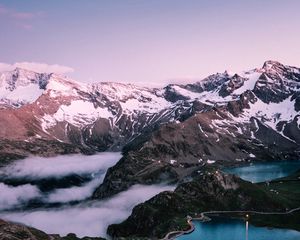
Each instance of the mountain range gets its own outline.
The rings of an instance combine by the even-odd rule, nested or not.
[[[300,68],[284,65],[275,61],[266,61],[262,67],[234,74],[227,72],[213,74],[202,80],[191,84],[172,84],[159,88],[144,87],[130,84],[107,82],[92,83],[88,84],[75,81],[67,77],[53,73],[39,73],[19,68],[12,71],[0,73],[0,153],[1,165],[11,161],[31,155],[50,156],[61,154],[77,153],[92,154],[99,151],[122,151],[123,156],[118,163],[109,169],[103,181],[94,192],[92,198],[99,199],[106,198],[125,190],[135,184],[179,183],[179,188],[195,179],[200,179],[204,170],[244,164],[253,161],[288,160],[300,159]],[[126,224],[141,212],[132,216],[121,227],[113,226],[109,228],[110,234],[116,236],[129,234]]]
[[[231,74],[227,72],[214,74],[196,83],[183,85],[171,84],[161,88],[151,88],[119,83],[105,82],[88,84],[75,81],[57,74],[36,73],[25,69],[17,68],[13,71],[0,73],[0,154],[2,159],[8,160],[27,156],[33,154],[48,156],[75,152],[91,153],[98,151],[123,151],[124,157],[115,167],[113,174],[108,174],[105,183],[116,186],[114,174],[118,175],[118,169],[125,169],[126,177],[134,178],[134,182],[160,181],[171,179],[176,181],[187,175],[203,164],[216,164],[226,162],[230,163],[248,161],[252,159],[292,159],[300,157],[300,128],[300,68],[287,66],[275,61],[266,61],[262,67],[236,74]],[[109,191],[105,188],[103,192],[115,192]]]

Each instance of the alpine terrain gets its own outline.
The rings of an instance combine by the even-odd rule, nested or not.
[[[284,65],[275,61],[266,61],[262,67],[234,74],[227,72],[213,74],[198,82],[187,84],[170,84],[161,88],[152,88],[113,82],[81,83],[55,73],[38,73],[20,68],[0,74],[0,164],[4,165],[11,161],[32,155],[47,156],[72,153],[92,154],[101,151],[122,151],[123,156],[119,162],[108,170],[102,183],[98,185],[92,196],[93,199],[104,199],[128,189],[135,184],[178,184],[175,192],[165,192],[134,208],[132,215],[122,225],[111,225],[107,231],[111,236],[163,237],[166,232],[174,229],[178,222],[167,222],[171,219],[182,218],[187,211],[195,211],[200,205],[204,211],[210,209],[214,204],[218,209],[269,210],[283,210],[297,206],[288,201],[278,198],[266,191],[264,187],[246,182],[234,176],[221,173],[210,174],[220,167],[240,165],[253,161],[288,160],[300,159],[300,68]],[[158,221],[162,206],[167,206],[168,214],[164,215],[167,226]],[[137,225],[145,216],[146,211],[152,216],[143,225]],[[204,204],[212,195],[217,196],[210,205]],[[9,224],[3,221],[2,226]],[[203,188],[207,182],[211,184]],[[171,212],[176,208],[177,212]]]
[[[148,88],[127,84],[103,82],[92,84],[81,83],[56,74],[42,74],[18,68],[13,71],[0,73],[0,147],[1,159],[10,159],[24,157],[31,154],[44,155],[78,152],[91,153],[95,151],[117,150],[124,149],[124,157],[106,177],[105,185],[99,189],[96,195],[101,195],[101,189],[109,188],[109,184],[118,179],[120,173],[135,181],[153,181],[150,173],[163,172],[162,178],[177,179],[203,164],[217,164],[223,161],[238,162],[254,159],[293,159],[299,157],[300,127],[300,68],[286,66],[276,61],[267,61],[259,68],[237,74],[219,73],[210,76],[196,83],[184,85],[170,84],[163,88]]]

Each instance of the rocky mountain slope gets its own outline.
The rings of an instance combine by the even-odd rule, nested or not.
[[[118,83],[105,83],[83,84],[56,74],[40,74],[18,68],[11,72],[0,73],[0,147],[1,161],[23,157],[30,154],[47,155],[81,152],[90,153],[95,151],[116,150],[123,150],[124,156],[118,164],[109,170],[102,185],[95,191],[94,198],[106,197],[123,190],[136,183],[176,182],[184,179],[205,165],[216,164],[222,165],[233,164],[259,159],[297,159],[300,154],[300,114],[300,69],[272,61],[266,61],[262,67],[237,74],[217,73],[195,83],[185,85],[171,84],[163,88],[150,88]]]

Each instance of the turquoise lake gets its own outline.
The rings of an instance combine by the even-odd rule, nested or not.
[[[300,240],[300,232],[292,230],[260,227],[256,227],[252,225],[249,225],[248,232],[248,239],[246,237],[246,223],[241,220],[236,220],[224,218],[215,218],[211,221],[205,222],[194,221],[195,231],[190,234],[180,236],[176,239],[183,240],[247,240]],[[227,169],[223,169],[224,172],[235,174],[245,180],[257,183],[260,182],[268,181],[287,176],[300,169],[300,161],[278,161],[274,162],[254,163],[248,166],[239,167]]]
[[[176,239],[183,240],[246,240],[246,224],[244,221],[240,220],[227,219],[223,218],[218,218],[211,221],[202,223],[198,221],[194,221],[195,227],[195,231],[190,234],[180,236]],[[300,232],[292,230],[280,229],[273,229],[262,227],[256,227],[252,225],[249,225],[248,230],[248,240],[300,240]]]
[[[278,178],[284,177],[287,176],[300,169],[300,161],[278,161],[274,162],[254,163],[248,166],[239,167],[233,168],[228,168],[223,170],[223,171],[240,176],[242,179],[253,182],[254,183],[268,181]]]

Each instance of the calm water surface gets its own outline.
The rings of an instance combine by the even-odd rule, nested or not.
[[[237,220],[221,218],[216,218],[211,221],[202,223],[198,221],[194,221],[195,227],[195,231],[190,234],[180,236],[176,239],[183,240],[242,240],[246,239],[246,223],[241,220]],[[248,230],[248,240],[300,240],[300,232],[292,230],[280,229],[273,229],[262,227],[256,227],[252,225],[249,225]]]
[[[300,168],[300,161],[279,161],[275,162],[255,163],[254,163],[248,166],[224,169],[224,171],[230,173],[235,174],[241,177],[242,179],[256,183],[259,182],[269,181],[274,179],[283,177],[287,176],[296,171]]]

